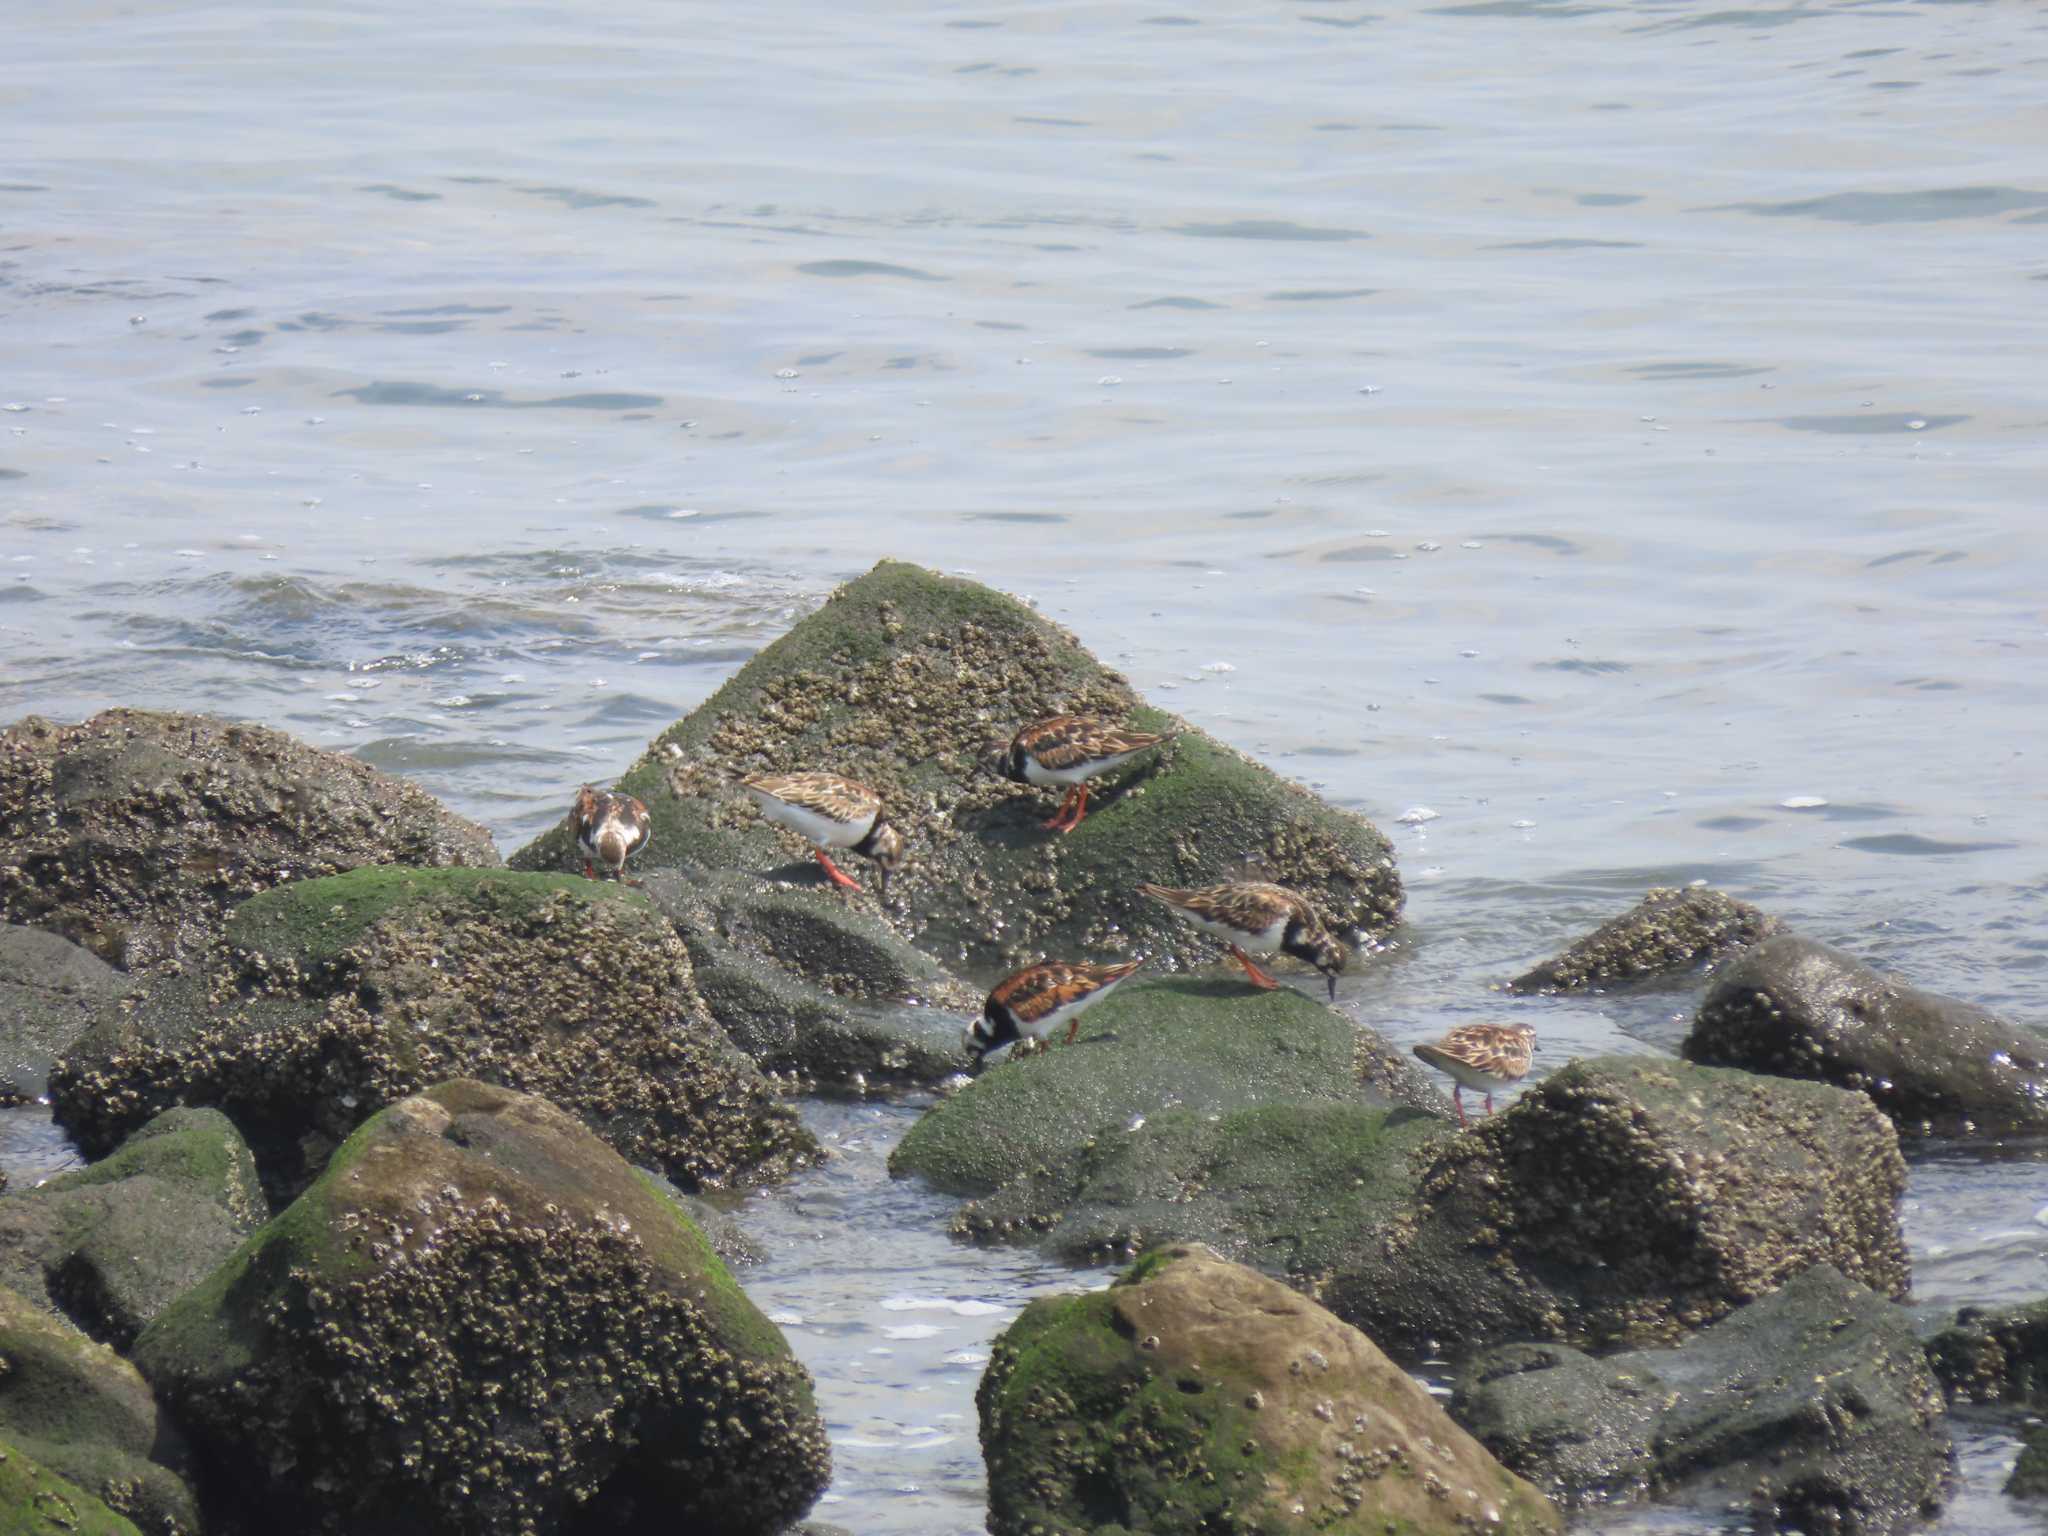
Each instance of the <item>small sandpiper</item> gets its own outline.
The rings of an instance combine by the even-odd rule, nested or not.
[[[1063,787],[1066,794],[1055,816],[1043,824],[1047,830],[1071,831],[1085,820],[1090,778],[1120,766],[1138,754],[1171,738],[1171,734],[1136,731],[1100,717],[1060,714],[1023,727],[1008,743],[997,743],[983,756],[983,765],[1000,776],[1035,787]]]
[[[1238,881],[1194,889],[1176,889],[1148,883],[1139,885],[1139,892],[1170,907],[1199,930],[1224,940],[1254,986],[1271,990],[1281,984],[1255,963],[1246,949],[1265,955],[1284,953],[1308,962],[1327,976],[1330,1000],[1335,1001],[1337,980],[1348,962],[1349,950],[1331,934],[1309,903],[1295,892],[1270,882]]]
[[[742,781],[768,818],[789,827],[816,845],[815,858],[835,885],[858,891],[862,887],[834,865],[827,850],[846,848],[872,859],[877,866],[879,892],[886,898],[889,877],[904,859],[904,839],[883,813],[881,796],[867,785],[826,771],[754,775]]]
[[[1472,1024],[1455,1027],[1437,1041],[1415,1045],[1412,1052],[1425,1063],[1454,1077],[1453,1098],[1461,1126],[1467,1124],[1460,1094],[1465,1086],[1484,1093],[1487,1115],[1493,1114],[1492,1091],[1521,1080],[1531,1068],[1536,1038],[1534,1027],[1527,1025]]]
[[[645,804],[637,798],[621,793],[600,791],[587,784],[580,788],[570,817],[576,838],[585,855],[585,877],[595,878],[594,860],[608,866],[614,879],[625,882],[624,867],[626,860],[646,846],[651,837],[651,820]]]
[[[986,999],[983,1015],[965,1032],[964,1045],[975,1056],[974,1070],[978,1071],[988,1055],[1025,1039],[1044,1041],[1061,1023],[1067,1024],[1066,1043],[1073,1042],[1081,1013],[1103,999],[1146,962],[1142,958],[1118,964],[1046,962],[1018,971],[996,984]]]

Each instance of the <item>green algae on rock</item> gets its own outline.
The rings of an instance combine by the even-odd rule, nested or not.
[[[1519,993],[1550,993],[1582,990],[1685,975],[1771,936],[1780,929],[1778,920],[1718,890],[1704,887],[1653,888],[1635,908],[1605,923],[1507,985],[1507,990]]]
[[[1256,1530],[1266,1535],[1443,1536],[1482,1530],[1525,1536],[1558,1531],[1558,1513],[1530,1486],[1501,1467],[1363,1335],[1277,1282],[1193,1246],[1151,1252],[1105,1292],[1035,1300],[997,1341],[977,1396],[990,1488],[989,1527],[996,1536],[1095,1536]]]
[[[181,1108],[160,1113],[110,1157],[0,1202],[0,1281],[68,1316],[86,1335],[123,1349],[166,1305],[214,1270],[269,1214],[250,1151],[227,1118],[216,1110]]]
[[[676,1204],[567,1114],[538,1097],[459,1080],[397,1102],[355,1132],[311,1189],[142,1334],[134,1358],[195,1438],[208,1509],[253,1529],[399,1536],[522,1536],[559,1529],[763,1536],[801,1517],[829,1479],[829,1455],[807,1375]]]
[[[1378,1104],[1400,1101],[1442,1113],[1450,1107],[1408,1060],[1319,1001],[1290,988],[1262,992],[1226,978],[1173,977],[1149,981],[1139,978],[1087,1013],[1077,1042],[999,1064],[919,1118],[890,1157],[891,1172],[916,1175],[947,1191],[982,1196],[1098,1137],[1129,1133],[1132,1117],[1150,1117],[1182,1106],[1212,1115],[1268,1104]]]
[[[110,710],[76,726],[29,717],[0,732],[0,918],[60,933],[127,970],[174,969],[206,948],[225,913],[239,901],[278,884],[372,864],[496,865],[499,858],[485,830],[445,810],[425,792],[341,754],[318,750],[276,731],[203,715]]]
[[[103,1152],[160,1109],[178,1103],[219,1106],[248,1137],[270,1190],[287,1199],[316,1175],[335,1145],[379,1107],[458,1072],[547,1095],[585,1120],[622,1154],[693,1187],[775,1178],[816,1156],[816,1144],[773,1088],[714,1024],[695,991],[688,954],[670,926],[634,889],[579,878],[472,869],[416,869],[385,866],[285,886],[244,903],[226,920],[222,941],[201,970],[152,988],[131,1019],[80,1040],[50,1080],[56,1118],[89,1153]]]
[[[182,1438],[162,1419],[149,1387],[133,1366],[104,1345],[92,1341],[13,1291],[0,1288],[0,1440],[150,1532],[173,1536],[193,1536],[200,1529],[198,1508],[184,1479],[186,1456]],[[4,1483],[0,1484],[0,1532],[8,1531]]]
[[[1671,1342],[1821,1262],[1894,1299],[1908,1289],[1908,1263],[1897,1214],[1906,1172],[1894,1129],[1865,1098],[1829,1086],[1635,1056],[1576,1061],[1523,1093],[1511,1108],[1445,1143],[1421,1177],[1417,1198],[1367,1244],[1357,1264],[1330,1277],[1319,1298],[1389,1350],[1405,1354],[1526,1339],[1603,1344]]]
[[[142,1536],[135,1525],[73,1482],[34,1461],[17,1446],[0,1437],[0,1536]]]
[[[649,804],[655,833],[642,865],[790,872],[799,841],[764,822],[735,782],[747,773],[823,766],[875,786],[911,844],[885,908],[871,891],[852,897],[945,961],[992,972],[1051,954],[1102,957],[1141,950],[1183,965],[1213,960],[1214,946],[1135,891],[1141,880],[1193,886],[1235,875],[1249,862],[1310,898],[1339,931],[1379,938],[1399,919],[1402,893],[1388,841],[1363,818],[1334,808],[1183,722],[1145,706],[1125,678],[1099,665],[1073,636],[1006,594],[894,561],[851,582],[749,663],[701,707],[660,737],[619,782]],[[1147,730],[1177,730],[1175,740],[1103,783],[1087,821],[1067,836],[1044,831],[1045,797],[980,770],[983,748],[1033,720],[1064,712],[1106,714]],[[564,827],[514,856],[519,867],[567,869],[575,856]]]
[[[51,1064],[88,1028],[113,1016],[134,987],[134,982],[85,949],[56,934],[17,925],[0,925],[0,1104],[14,1104],[43,1096]]]

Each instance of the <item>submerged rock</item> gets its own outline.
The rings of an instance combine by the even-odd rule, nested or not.
[[[977,1396],[990,1488],[989,1527],[996,1536],[1139,1532],[1156,1535],[1254,1529],[1269,1535],[1500,1532],[1505,1536],[1559,1530],[1558,1514],[1534,1489],[1502,1468],[1366,1337],[1279,1283],[1199,1249],[1182,1247],[1150,1253],[1107,1291],[1036,1300],[998,1340]]]
[[[175,1298],[210,1274],[269,1214],[249,1150],[226,1117],[215,1110],[180,1108],[161,1113],[105,1160],[0,1201],[0,1281],[62,1313],[89,1336],[122,1349]]]
[[[1264,1105],[1386,1105],[1394,1099],[1442,1111],[1449,1106],[1398,1053],[1321,1003],[1289,988],[1262,992],[1226,979],[1183,977],[1146,981],[1140,976],[1086,1014],[1077,1042],[992,1066],[965,1089],[920,1116],[890,1157],[891,1172],[916,1175],[951,1193],[989,1194],[1030,1170],[1054,1164],[1092,1141],[1129,1134],[1135,1117],[1153,1117],[1185,1106],[1213,1116]]]
[[[134,1367],[103,1345],[92,1342],[11,1290],[0,1291],[0,1443],[22,1453],[149,1532],[173,1536],[193,1536],[199,1529],[198,1510],[185,1480],[185,1448],[178,1434],[162,1421],[150,1389]],[[0,1531],[71,1530],[61,1523],[9,1525],[7,1469],[0,1469]]]
[[[804,1514],[829,1477],[829,1455],[807,1375],[677,1206],[572,1118],[539,1098],[460,1080],[393,1104],[350,1137],[316,1185],[143,1333],[134,1358],[195,1438],[208,1508],[251,1529],[402,1536],[511,1536],[574,1521],[574,1529],[748,1536],[779,1530]]]
[[[81,1040],[50,1080],[56,1117],[88,1153],[101,1153],[161,1108],[181,1103],[219,1106],[247,1136],[273,1194],[288,1199],[319,1171],[335,1145],[381,1106],[458,1072],[546,1095],[583,1119],[627,1158],[657,1167],[689,1188],[778,1177],[816,1156],[816,1143],[752,1063],[732,1046],[698,999],[684,945],[638,892],[612,883],[499,870],[384,868],[293,884],[243,903],[225,925],[223,942],[200,974],[154,988],[133,1017]]]
[[[1971,1005],[1918,990],[1829,946],[1788,934],[1759,946],[1722,974],[1701,1005],[1682,1052],[1692,1060],[1839,1084],[1866,1094],[1906,1133],[2048,1128],[2048,1036],[2015,1025]]]
[[[1686,973],[1762,940],[1779,930],[1778,920],[1720,891],[1702,887],[1652,889],[1638,905],[1569,945],[1565,950],[1509,983],[1507,990],[1519,993],[1554,993],[1617,985]]]
[[[55,934],[17,925],[0,925],[0,1104],[13,1104],[42,1096],[51,1066],[59,1055],[94,1024],[111,1019],[134,987],[133,981],[81,947]]]
[[[2012,1403],[2048,1409],[2048,1298],[2030,1303],[1998,1308],[1967,1307],[1927,1345],[1930,1363],[1949,1394],[1980,1403]]]
[[[500,862],[486,830],[445,810],[425,792],[340,754],[314,749],[280,732],[199,715],[112,709],[76,726],[30,717],[0,732],[0,918],[56,932],[129,971],[175,966],[204,950],[228,910],[247,897],[281,883],[373,864],[494,865]]]
[[[1522,1339],[1611,1344],[1668,1341],[1717,1319],[1816,1263],[1826,1263],[1887,1296],[1904,1295],[1909,1267],[1896,1213],[1906,1174],[1894,1131],[1866,1100],[1836,1088],[1652,1059],[1610,1057],[1572,1063],[1520,1095],[1513,1107],[1447,1142],[1422,1174],[1416,1200],[1378,1232],[1356,1264],[1330,1277],[1320,1299],[1389,1350],[1412,1354]]]
[[[1520,1344],[1489,1351],[1473,1361],[1450,1405],[1452,1414],[1507,1466],[1562,1502],[1580,1505],[1675,1491],[1720,1509],[1732,1498],[1749,1502],[1757,1529],[1879,1535],[1911,1527],[1939,1503],[1949,1449],[1937,1426],[1943,1406],[1905,1313],[1870,1290],[1820,1264],[1671,1349],[1592,1358],[1559,1344]]]
[[[1141,880],[1193,886],[1237,875],[1248,862],[1305,895],[1342,931],[1381,936],[1398,920],[1402,893],[1387,840],[1363,818],[1334,808],[1184,723],[1146,707],[1125,679],[1099,665],[1072,636],[1005,594],[905,564],[887,561],[843,588],[747,665],[699,709],[659,738],[620,783],[649,804],[655,835],[636,867],[771,872],[809,884],[822,879],[799,840],[765,822],[735,782],[748,773],[823,767],[876,786],[910,847],[884,907],[873,890],[835,895],[879,916],[942,960],[992,972],[1050,955],[1100,958],[1139,951],[1186,965],[1214,960],[1218,948],[1135,891]],[[1062,712],[1101,714],[1178,737],[1103,780],[1082,826],[1065,836],[1043,829],[1051,798],[981,770],[983,749],[1029,722]],[[520,868],[570,868],[576,857],[565,825],[514,856]]]

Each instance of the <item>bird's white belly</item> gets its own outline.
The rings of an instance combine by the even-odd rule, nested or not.
[[[1220,922],[1188,914],[1184,914],[1196,929],[1229,943],[1234,943],[1251,952],[1269,954],[1278,950],[1285,936],[1287,923],[1284,917],[1261,930],[1251,932]]]
[[[1437,1054],[1425,1059],[1428,1064],[1451,1075],[1461,1086],[1487,1093],[1505,1086],[1514,1079],[1444,1054]]]
[[[1109,996],[1128,978],[1122,978],[1055,1009],[1035,1022],[1019,1021],[1020,1033],[1035,1039],[1044,1039],[1065,1028],[1075,1017]]]
[[[1068,768],[1048,769],[1028,754],[1024,754],[1024,773],[1027,783],[1039,786],[1062,786],[1069,787],[1083,783],[1088,779],[1119,766],[1137,755],[1137,750],[1104,758],[1085,760]]]
[[[817,812],[753,791],[755,797],[768,817],[796,831],[821,848],[846,848],[860,843],[872,828],[875,817],[873,812],[854,822],[841,822]]]

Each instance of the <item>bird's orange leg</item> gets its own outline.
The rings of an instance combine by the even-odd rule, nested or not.
[[[814,856],[834,885],[858,891],[862,889],[860,885],[837,868],[824,850],[820,848],[815,850]]]
[[[1065,794],[1059,808],[1053,817],[1042,824],[1045,830],[1066,831],[1070,824],[1067,819],[1072,809],[1076,796],[1076,790],[1070,787]]]
[[[1458,1120],[1461,1127],[1468,1126],[1468,1121],[1462,1107],[1461,1089],[1463,1085],[1454,1083],[1453,1091],[1454,1099],[1454,1106],[1457,1112]]]
[[[1079,1018],[1077,1016],[1071,1020],[1065,1039],[1065,1043],[1072,1044],[1078,1031]]]
[[[1239,961],[1251,983],[1261,990],[1277,989],[1281,984],[1273,977],[1261,968],[1236,944],[1232,944],[1230,948],[1233,955]]]
[[[1084,783],[1078,787],[1078,796],[1073,813],[1066,824],[1065,830],[1070,831],[1077,827],[1085,819],[1090,789],[1088,784]]]
[[[584,872],[585,879],[596,879],[593,862],[586,856]]]
[[[1494,1112],[1494,1108],[1490,1091],[1485,1094],[1485,1109],[1487,1116],[1491,1116]]]

